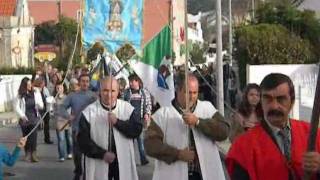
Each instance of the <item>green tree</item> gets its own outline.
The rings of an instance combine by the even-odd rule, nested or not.
[[[245,86],[246,65],[249,64],[253,65],[260,64],[288,64],[311,63],[316,62],[316,56],[312,50],[312,46],[308,39],[303,39],[287,30],[284,26],[280,25],[270,24],[259,24],[257,25],[244,26],[236,30],[236,40],[235,45],[237,48],[235,55],[239,62],[239,69],[241,84]]]
[[[60,59],[58,62],[58,66],[65,68],[67,65],[69,61],[69,59],[71,55],[75,45],[75,41],[77,33],[77,27],[78,25],[76,21],[72,19],[67,17],[61,16],[58,23],[56,24],[55,29],[55,35],[58,42],[58,44],[60,48]],[[73,64],[79,64],[80,62],[80,46],[81,40],[78,40],[78,43],[76,44],[77,48],[76,47],[77,50],[74,55],[75,61]]]
[[[44,44],[53,44],[60,47],[60,53],[57,57],[52,63],[56,67],[66,70],[66,67],[73,50],[77,32],[77,22],[72,19],[67,17],[61,16],[58,23],[56,23],[53,21],[45,22],[41,24],[36,26],[35,31],[35,45]],[[80,62],[80,44],[81,42],[79,38],[77,46],[77,50],[74,56],[76,64]]]
[[[255,19],[247,26],[241,26],[236,29],[235,36],[235,56],[239,63],[239,74],[241,82],[241,85],[245,85],[246,73],[246,64],[279,64],[302,63],[317,63],[320,56],[318,49],[320,45],[320,23],[313,11],[300,11],[293,5],[297,5],[298,1],[292,0],[285,0],[281,1],[275,0],[269,0],[268,2],[259,4],[259,6],[256,11]]]
[[[319,60],[320,56],[320,52],[317,50],[320,45],[320,23],[316,16],[315,12],[307,10],[303,11],[298,10],[297,8],[293,6],[289,3],[265,3],[258,8],[256,14],[256,18],[255,22],[258,24],[264,23],[273,24],[280,24],[287,28],[290,32],[295,34],[295,35],[305,39],[309,40],[311,44],[311,49],[316,55]]]
[[[53,21],[47,21],[49,22],[45,22],[36,26],[34,31],[35,33],[35,45],[44,44],[56,44],[55,33],[55,22]]]
[[[190,57],[195,64],[200,64],[205,63],[206,59],[205,60],[204,54],[207,50],[206,46],[199,43],[193,43],[191,48],[190,51]]]

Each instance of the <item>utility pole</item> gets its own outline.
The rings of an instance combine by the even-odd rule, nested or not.
[[[60,56],[59,60],[62,61],[63,61],[63,41],[61,36],[63,35],[59,35],[58,39],[59,43],[59,58]],[[58,21],[60,24],[61,17],[61,13],[62,7],[61,0],[57,0],[58,12]]]
[[[232,22],[233,24],[232,17],[232,0],[229,0],[229,50],[230,66],[234,65],[233,64],[233,58],[232,54],[233,50],[233,35]]]
[[[57,0],[58,12],[58,21],[60,21],[61,13],[61,0]]]
[[[216,52],[217,80],[217,93],[218,91],[217,98],[217,104],[219,112],[223,115],[224,115],[224,100],[223,81],[223,71],[222,52],[222,29],[221,16],[222,18],[221,11],[221,0],[216,0]]]
[[[252,6],[252,22],[255,18],[255,0],[251,0]]]

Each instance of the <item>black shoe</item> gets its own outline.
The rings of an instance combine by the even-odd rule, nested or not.
[[[53,141],[49,140],[45,140],[45,143],[48,144],[53,144]]]
[[[144,160],[142,161],[141,162],[142,167],[143,166],[148,164],[150,162],[148,160]]]
[[[75,175],[73,179],[74,180],[80,180],[81,175],[80,177],[80,175]]]

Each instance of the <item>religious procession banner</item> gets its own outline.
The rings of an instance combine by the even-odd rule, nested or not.
[[[115,54],[118,49],[125,44],[130,44],[135,50],[137,54],[141,53],[142,30],[143,4],[143,0],[85,0],[84,6],[84,12],[82,32],[82,42],[85,49],[89,49],[95,42],[101,42],[110,54]]]
[[[171,31],[169,25],[166,25],[143,49],[143,57],[139,60],[130,61],[130,65],[132,68],[141,79],[144,85],[154,97],[157,102],[162,106],[170,106],[171,102],[174,97],[173,69],[171,58],[172,51],[171,42],[172,40],[171,35]]]

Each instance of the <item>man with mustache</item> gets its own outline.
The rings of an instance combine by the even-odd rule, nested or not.
[[[277,73],[273,73],[266,76],[262,81],[260,85],[261,89],[261,101],[264,118],[261,123],[236,139],[229,150],[226,160],[228,171],[232,180],[291,180],[303,179],[303,170],[311,173],[313,179],[319,179],[320,165],[320,140],[318,139],[316,145],[317,152],[306,152],[308,136],[310,127],[309,123],[299,121],[289,118],[289,113],[294,104],[295,98],[295,93],[293,84],[289,77],[283,74]]]

